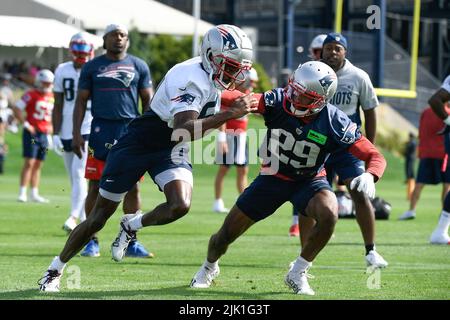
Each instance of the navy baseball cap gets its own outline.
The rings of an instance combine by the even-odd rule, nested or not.
[[[341,45],[347,50],[347,41],[345,37],[342,34],[338,33],[329,33],[325,39],[323,43],[323,47],[324,46],[328,43],[333,43],[333,42],[337,43]]]

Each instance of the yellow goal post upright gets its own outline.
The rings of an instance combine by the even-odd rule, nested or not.
[[[388,88],[375,88],[376,93],[378,96],[382,96],[400,98],[409,98],[413,99],[417,97],[416,86],[417,74],[418,54],[419,36],[420,14],[420,0],[414,0],[413,28],[413,38],[411,52],[410,78],[409,83],[409,90],[396,89]],[[334,28],[335,32],[341,33],[342,25],[343,0],[336,0],[336,5],[335,26]]]

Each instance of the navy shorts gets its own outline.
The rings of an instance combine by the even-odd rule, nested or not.
[[[48,149],[48,145],[47,134],[38,132],[34,136],[26,129],[24,129],[22,138],[23,146],[23,158],[29,158],[36,159],[44,162]]]
[[[416,182],[424,184],[430,184],[434,185],[442,183],[450,183],[450,166],[447,164],[446,172],[441,172],[442,168],[443,160],[440,159],[424,158],[420,159],[417,177]]]
[[[94,118],[91,124],[91,132],[89,138],[89,150],[93,150],[93,157],[99,160],[105,161],[109,152],[114,144],[116,144],[120,137],[122,137],[127,131],[127,127],[132,119],[114,120],[110,120]]]
[[[346,151],[342,151],[337,153],[331,154],[327,161],[326,160],[325,166],[327,173],[327,179],[331,186],[332,185],[332,181],[335,175],[338,175],[339,179],[339,184],[344,184],[344,181],[350,178],[354,178],[360,175],[365,172],[365,166],[364,161],[357,158],[350,153]]]
[[[100,183],[100,188],[112,193],[118,194],[129,191],[147,171],[154,181],[158,184],[155,178],[158,174],[170,169],[184,168],[188,170],[191,175],[192,168],[188,160],[188,151],[186,148],[177,146],[171,140],[172,129],[167,126],[167,123],[162,121],[157,115],[138,118],[131,122],[128,128],[128,132],[112,147],[108,155]]]
[[[63,146],[64,151],[67,152],[73,152],[72,143],[72,139],[61,139]],[[85,135],[82,135],[84,141],[88,141],[89,139],[89,134]]]
[[[321,178],[299,181],[288,181],[269,175],[259,175],[239,197],[236,203],[237,207],[246,215],[255,222],[262,220],[271,215],[282,205],[289,200],[293,205],[301,214],[305,215],[305,210],[309,202],[318,191],[323,190],[331,190],[330,186],[325,178]]]

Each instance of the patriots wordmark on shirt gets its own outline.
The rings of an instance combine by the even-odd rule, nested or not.
[[[125,87],[129,87],[136,74],[134,71],[135,71],[134,67],[126,66],[113,66],[110,68],[106,68],[106,70],[101,73],[97,75],[97,77],[102,78],[102,77],[111,78],[119,81],[124,84]]]

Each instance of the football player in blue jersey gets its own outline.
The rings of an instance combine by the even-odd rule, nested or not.
[[[280,88],[267,92],[259,98],[258,111],[264,116],[267,132],[265,141],[260,149],[260,156],[263,160],[261,173],[241,195],[228,215],[219,231],[210,238],[206,260],[192,280],[191,288],[208,288],[220,272],[218,260],[227,251],[227,247],[255,223],[271,215],[285,202],[290,201],[300,213],[317,221],[297,259],[290,266],[285,279],[286,284],[297,294],[315,295],[308,283],[308,270],[315,258],[327,243],[333,232],[337,219],[337,200],[325,177],[324,164],[331,153],[345,149],[368,164],[366,171],[352,180],[351,187],[371,197],[375,196],[375,183],[383,174],[386,164],[385,159],[377,150],[360,132],[357,126],[342,112],[328,102],[337,89],[337,78],[335,72],[323,62],[312,61],[299,66],[290,78],[288,86],[284,89]]]
[[[106,222],[116,210],[126,193],[134,186],[141,176],[148,172],[161,191],[165,194],[166,202],[162,203],[146,214],[133,214],[125,215],[120,224],[119,233],[111,248],[113,259],[119,262],[123,257],[131,240],[139,229],[146,226],[167,224],[177,220],[187,214],[190,208],[193,184],[192,167],[188,160],[188,141],[200,138],[211,129],[217,128],[230,119],[236,119],[256,110],[257,101],[251,94],[240,97],[226,110],[219,112],[221,91],[234,89],[236,84],[242,83],[245,79],[245,71],[250,70],[252,63],[252,44],[247,35],[239,28],[231,25],[219,25],[209,30],[203,38],[200,55],[176,65],[170,69],[159,86],[151,102],[150,109],[142,116],[132,121],[128,127],[128,131],[110,150],[100,183],[100,190],[94,207],[87,219],[73,230],[63,250],[52,262],[39,283],[41,291],[57,292],[63,270],[67,262],[76,254],[95,232],[101,230]]]

